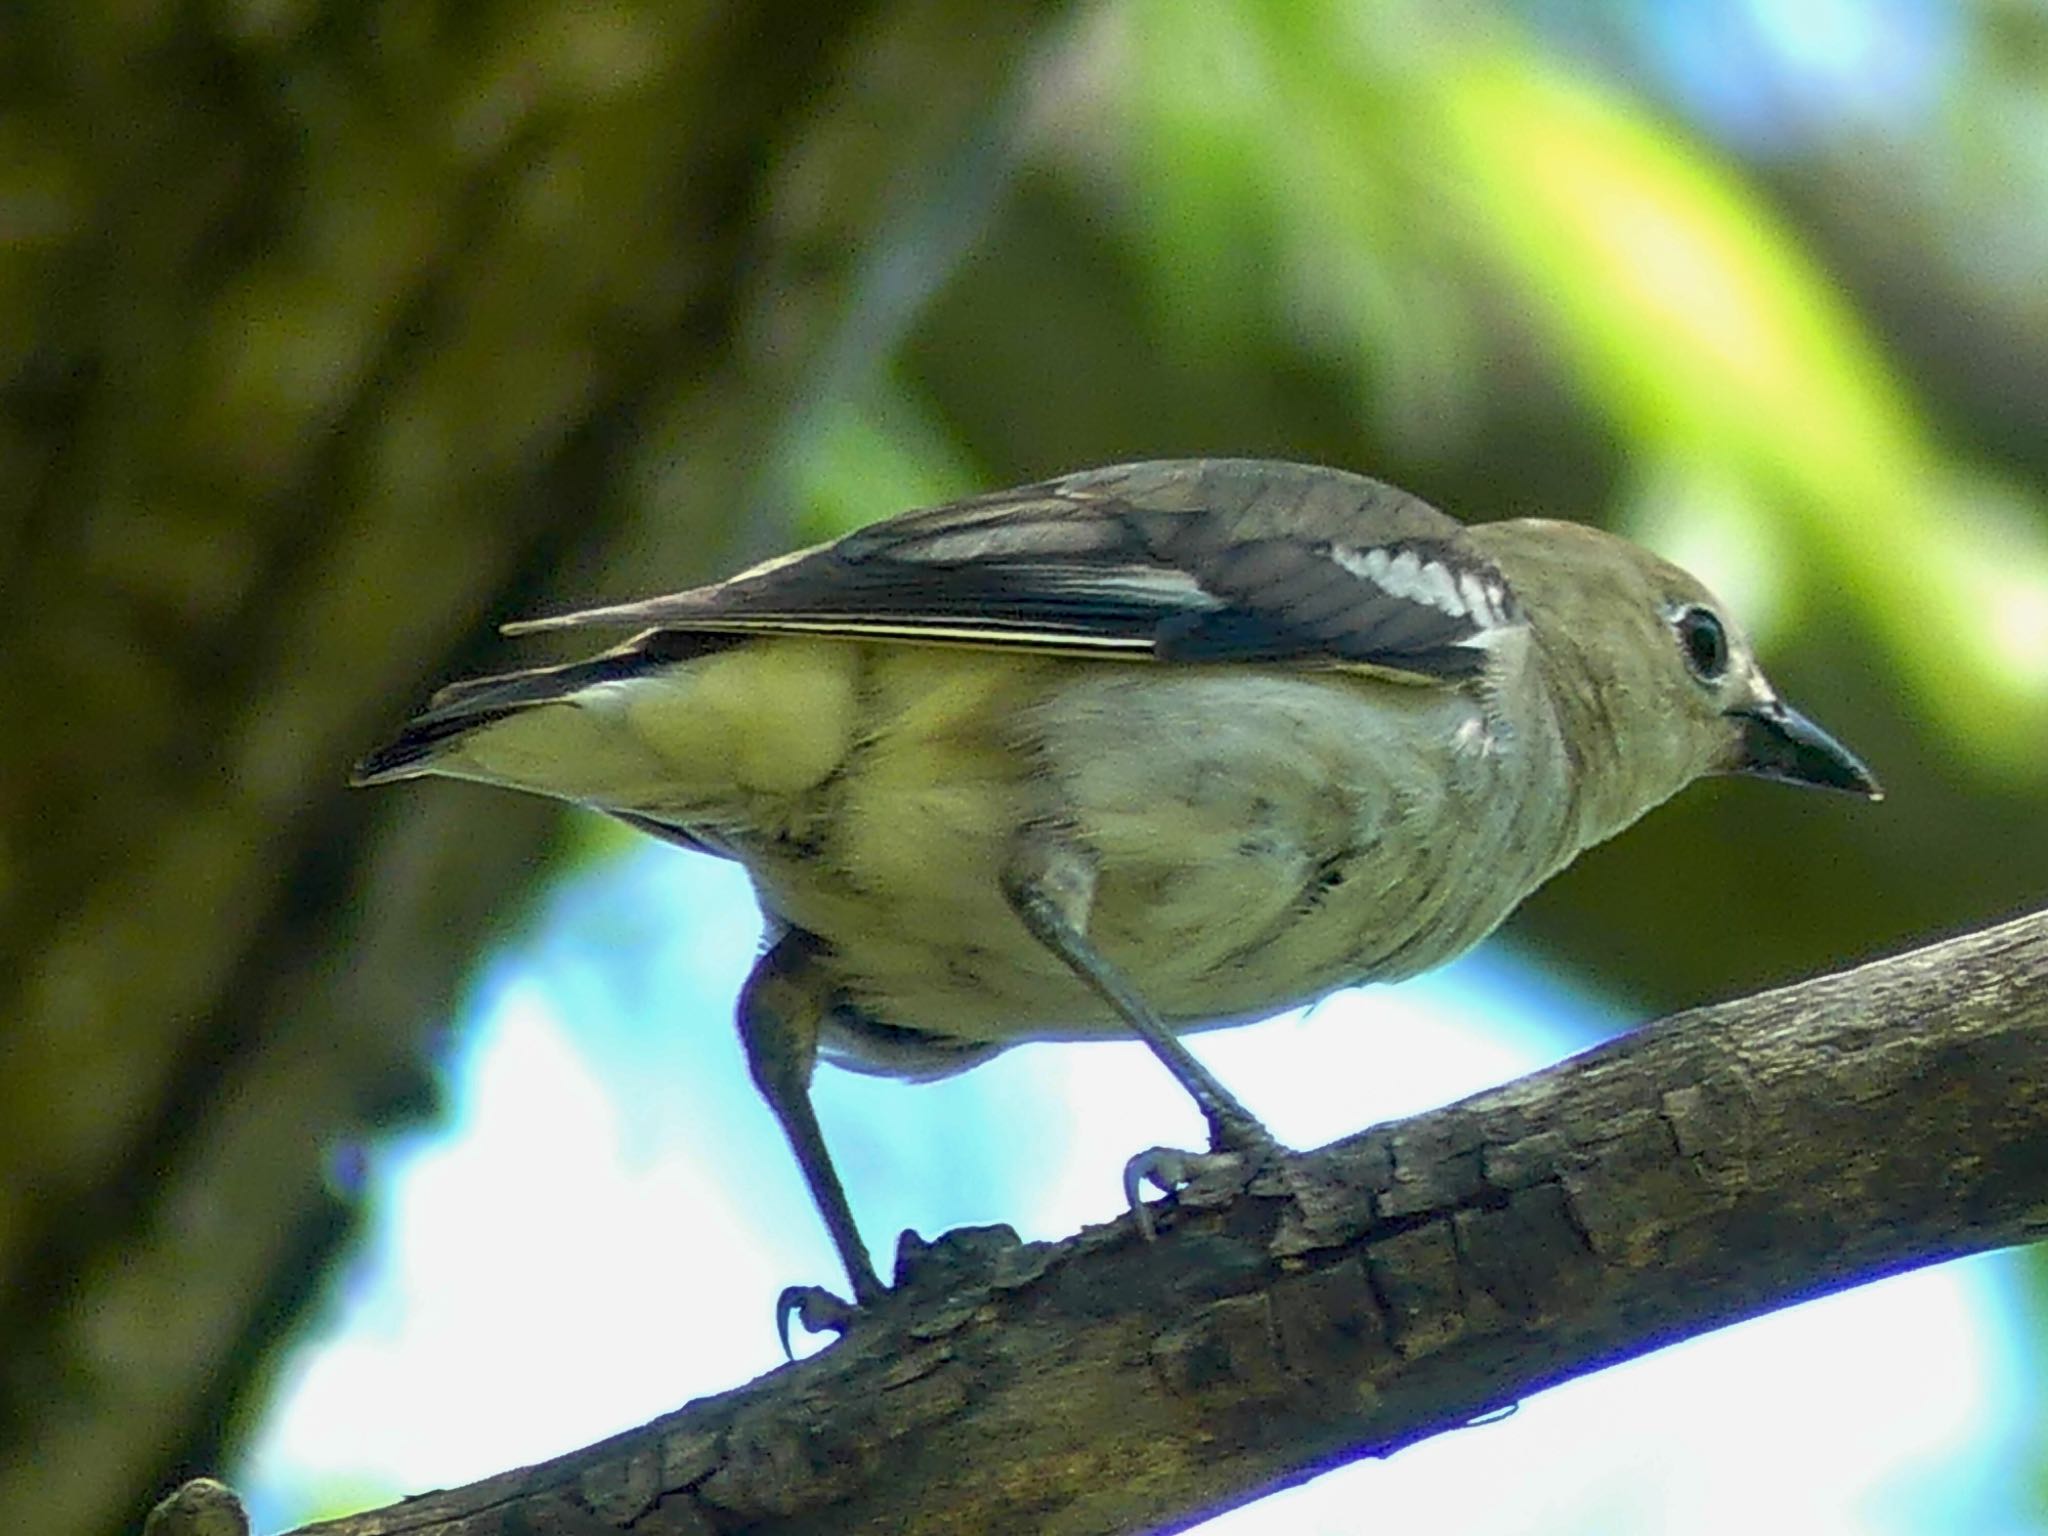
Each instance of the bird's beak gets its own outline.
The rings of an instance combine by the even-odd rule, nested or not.
[[[1848,749],[1811,720],[1778,699],[1729,711],[1743,732],[1732,772],[1780,781],[1848,792],[1874,800],[1883,799],[1882,789],[1869,769]]]

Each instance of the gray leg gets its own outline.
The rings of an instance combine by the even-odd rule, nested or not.
[[[779,938],[757,964],[741,993],[737,1019],[753,1079],[778,1119],[846,1269],[857,1307],[872,1304],[885,1292],[858,1233],[844,1190],[823,1139],[809,1093],[822,1021],[829,1003],[830,987],[816,964],[818,940],[792,931]],[[823,1311],[821,1295],[801,1289],[786,1293],[778,1309],[778,1325],[785,1331],[792,1310],[809,1322]]]
[[[1094,947],[1085,934],[1096,881],[1093,861],[1082,849],[1053,832],[1042,830],[1026,834],[1015,850],[1003,877],[1006,897],[1028,930],[1109,1004],[1191,1096],[1209,1124],[1212,1151],[1266,1154],[1276,1150],[1271,1134],[1165,1025],[1128,979]]]

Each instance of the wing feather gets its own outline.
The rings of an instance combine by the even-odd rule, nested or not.
[[[1257,461],[1173,461],[1123,466],[901,515],[829,543],[766,562],[720,583],[650,600],[508,625],[508,633],[620,624],[697,634],[806,633],[1196,662],[1251,661],[1361,667],[1423,681],[1456,679],[1482,670],[1491,636],[1522,621],[1510,587],[1497,568],[1471,547],[1458,523],[1392,487],[1347,472]]]

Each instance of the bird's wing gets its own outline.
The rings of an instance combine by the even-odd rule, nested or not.
[[[1260,461],[1206,460],[1122,465],[898,516],[826,544],[764,563],[723,582],[656,599],[506,626],[509,633],[626,624],[671,634],[808,633],[1187,662],[1253,661],[1362,667],[1423,681],[1467,676],[1483,668],[1489,638],[1523,621],[1513,592],[1497,566],[1469,545],[1458,523],[1390,486],[1345,472]]]

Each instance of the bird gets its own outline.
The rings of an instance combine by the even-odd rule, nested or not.
[[[685,592],[504,625],[505,633],[625,631],[629,638],[583,659],[455,682],[354,770],[358,785],[438,775],[557,797],[746,868],[769,934],[736,1007],[751,1076],[782,1128],[848,1276],[850,1304],[819,1287],[793,1287],[777,1306],[786,1347],[789,1311],[841,1324],[884,1296],[809,1098],[817,1061],[913,1081],[952,1075],[1023,1041],[1137,1036],[1187,1090],[1207,1122],[1210,1156],[1277,1156],[1272,1134],[1185,1045],[1182,1034],[1256,1019],[1350,985],[1412,977],[1473,947],[1555,872],[1706,774],[1739,774],[1881,798],[1869,768],[1777,693],[1726,606],[1692,575],[1620,536],[1576,522],[1524,517],[1466,525],[1395,486],[1345,470],[1247,458],[1126,463],[906,512]],[[1184,1176],[1172,1158],[1133,1166],[1159,1183]]]

